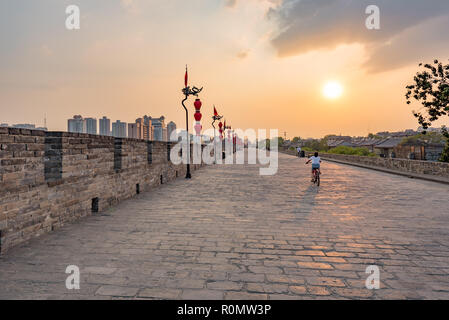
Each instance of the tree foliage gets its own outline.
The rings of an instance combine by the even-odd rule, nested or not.
[[[442,132],[443,136],[447,139],[447,142],[444,150],[443,151],[441,156],[439,160],[442,162],[449,162],[449,133],[446,127],[444,127],[442,128]]]
[[[436,121],[442,117],[449,115],[449,65],[444,65],[439,60],[434,60],[433,64],[424,64],[424,70],[417,73],[414,78],[414,84],[410,85],[406,87],[407,91],[406,96],[407,104],[411,104],[412,99],[413,99],[421,103],[425,112],[416,111],[412,112],[425,131],[427,129]],[[449,134],[445,127],[443,133],[447,140],[446,146],[440,159],[443,162],[449,162]],[[419,65],[421,68],[422,64]]]
[[[371,153],[368,148],[363,147],[359,148],[355,148],[346,146],[339,146],[329,150],[328,152],[334,154],[354,155],[361,156],[367,156],[374,157],[378,156],[374,153]]]
[[[411,104],[413,99],[421,103],[423,107],[420,109],[425,109],[424,113],[420,111],[413,111],[414,116],[416,117],[424,129],[428,129],[434,121],[436,121],[441,117],[449,114],[449,65],[444,65],[439,60],[434,60],[433,64],[424,64],[424,71],[419,71],[414,77],[414,84],[406,86],[407,91],[406,96],[407,104]],[[422,67],[422,63],[418,66]]]
[[[421,133],[413,136],[406,137],[402,140],[400,144],[403,145],[408,145],[412,144],[415,145],[436,144],[444,144],[446,140],[442,133],[435,132],[429,132],[425,134]]]

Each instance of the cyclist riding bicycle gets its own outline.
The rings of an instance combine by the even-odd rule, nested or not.
[[[314,156],[310,157],[306,164],[310,164],[308,163],[312,162],[312,182],[314,182],[315,176],[315,171],[318,171],[319,174],[321,174],[320,167],[321,160],[318,154],[318,152],[315,152]]]

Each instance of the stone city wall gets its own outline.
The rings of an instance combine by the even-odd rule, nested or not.
[[[434,162],[404,159],[396,159],[376,157],[369,157],[349,155],[334,154],[324,153],[320,153],[320,157],[324,160],[335,160],[344,163],[360,165],[368,167],[376,167],[396,171],[402,173],[436,176],[443,178],[449,179],[449,163]],[[296,156],[296,151],[288,150],[282,150],[281,152]],[[306,156],[313,156],[312,152],[306,152]]]
[[[62,132],[46,132],[33,130],[10,128],[0,128],[0,253],[4,253],[10,248],[28,240],[59,228],[65,224],[106,209],[118,203],[173,179],[185,176],[186,165],[173,165],[169,160],[171,143],[118,138],[103,136]],[[202,165],[191,165],[192,171],[197,169]]]

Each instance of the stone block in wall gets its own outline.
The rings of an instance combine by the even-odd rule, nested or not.
[[[62,179],[62,133],[56,132],[49,132],[46,134],[44,150],[45,149],[44,170],[44,174],[46,182],[53,182]]]
[[[0,144],[9,144],[14,142],[14,136],[7,134],[1,134],[0,132]],[[1,129],[8,129],[6,128],[0,128]]]

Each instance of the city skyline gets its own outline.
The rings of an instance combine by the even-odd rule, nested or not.
[[[147,313],[162,314],[164,318],[291,318],[307,300],[449,300],[449,32],[449,0],[26,0],[2,0],[0,10],[0,300],[101,301],[146,300]]]
[[[0,92],[2,123],[35,122],[47,115],[49,130],[64,130],[64,120],[77,113],[109,114],[110,118],[121,119],[128,123],[134,121],[132,114],[145,114],[150,106],[153,113],[164,114],[177,123],[184,124],[184,114],[181,105],[184,65],[189,64],[191,84],[205,87],[202,95],[204,120],[211,118],[214,103],[235,128],[274,128],[293,136],[318,137],[342,131],[351,135],[365,135],[370,132],[395,131],[417,126],[411,111],[419,106],[408,106],[404,100],[405,86],[411,82],[420,62],[426,62],[445,57],[448,49],[447,34],[438,31],[448,28],[449,2],[442,0],[433,0],[427,11],[422,1],[376,1],[381,10],[381,30],[365,29],[365,8],[370,1],[274,1],[266,0],[254,1],[195,0],[188,3],[172,0],[162,3],[134,0],[107,2],[77,1],[81,11],[81,30],[70,31],[65,28],[65,8],[71,1],[50,2],[45,0],[24,5],[18,2],[0,4],[0,66],[2,70]],[[172,13],[178,9],[186,14],[175,18]],[[204,130],[210,127],[209,121],[203,121]],[[188,104],[193,115],[193,101]],[[307,12],[314,12],[313,20]],[[436,125],[449,123],[443,120]]]
[[[170,139],[172,132],[177,130],[177,125],[172,121],[166,124],[164,115],[158,118],[145,115],[130,123],[124,122],[119,119],[113,122],[106,115],[99,119],[90,117],[84,117],[81,115],[75,115],[67,120],[67,132],[78,133],[85,133],[89,134],[111,136],[123,138],[132,138],[145,140],[166,141]],[[7,126],[5,123],[1,125]]]

